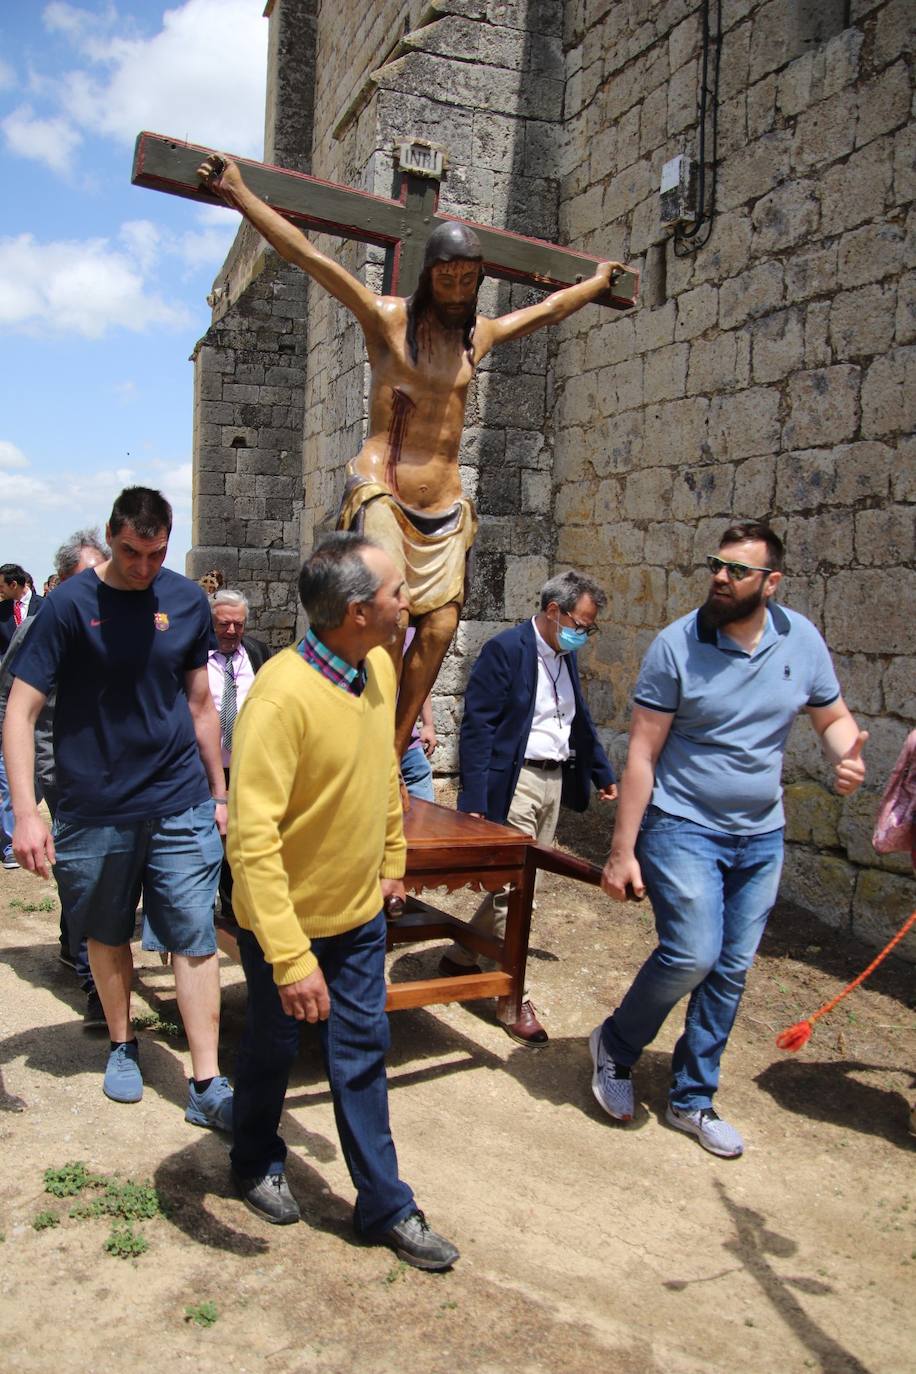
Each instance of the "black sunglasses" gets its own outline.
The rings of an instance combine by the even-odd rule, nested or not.
[[[705,561],[708,569],[714,576],[724,569],[730,581],[735,582],[743,580],[753,572],[771,573],[773,569],[724,560],[716,556],[707,556]]]

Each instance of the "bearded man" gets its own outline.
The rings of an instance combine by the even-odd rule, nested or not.
[[[478,527],[473,503],[462,493],[458,461],[468,388],[477,366],[493,347],[559,322],[606,291],[623,265],[613,262],[599,263],[593,277],[549,295],[544,301],[495,319],[477,313],[476,303],[483,272],[481,243],[471,229],[457,222],[437,226],[426,245],[424,267],[416,292],[408,299],[375,294],[335,261],[318,251],[298,229],[255,195],[245,184],[236,163],[212,154],[197,171],[207,186],[240,212],[283,258],[299,267],[351,311],[363,332],[371,371],[367,438],[349,467],[339,524],[369,536],[389,553],[405,579],[415,637],[404,659],[397,706],[395,748],[400,758],[454,635],[465,595],[466,562]],[[403,633],[390,650],[397,667],[401,662]]]
[[[783,855],[782,761],[788,733],[799,711],[807,713],[834,769],[834,789],[844,797],[855,791],[866,774],[860,754],[866,738],[844,703],[827,647],[814,625],[771,600],[782,578],[783,544],[767,524],[747,521],[733,524],[723,533],[718,552],[705,559],[713,579],[705,605],[663,629],[646,652],[635,689],[628,754],[610,853],[601,885],[613,899],[649,892],[659,944],[642,967],[617,1010],[590,1035],[594,1095],[609,1116],[626,1121],[635,1115],[631,1069],[679,1000],[689,995],[684,1032],[675,1046],[666,1119],[671,1126],[692,1135],[711,1153],[728,1158],[743,1153],[742,1135],[712,1109],[720,1061],[737,1014],[745,980],[777,894]]]

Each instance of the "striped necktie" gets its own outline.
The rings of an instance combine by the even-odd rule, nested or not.
[[[231,658],[227,658],[224,673],[224,685],[220,708],[220,727],[223,747],[227,752],[231,752],[233,731],[237,712],[237,695],[236,682],[233,670]]]

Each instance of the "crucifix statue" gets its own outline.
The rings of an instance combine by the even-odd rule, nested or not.
[[[402,176],[402,200],[389,200],[256,163],[240,163],[221,155],[153,135],[139,135],[132,181],[193,198],[221,200],[239,212],[283,258],[299,267],[352,312],[364,335],[371,375],[367,436],[359,453],[350,461],[338,522],[341,528],[357,528],[384,547],[404,574],[416,633],[402,665],[394,747],[400,757],[453,638],[465,594],[466,563],[478,525],[473,504],[462,492],[458,461],[468,388],[477,366],[492,348],[562,320],[591,301],[626,309],[634,303],[639,277],[633,268],[436,213],[436,186],[416,175]],[[291,219],[327,232],[392,248],[382,294],[377,294],[310,242]],[[544,300],[493,319],[477,312],[477,294],[485,273],[553,289]],[[401,643],[391,649],[397,665],[401,663]]]

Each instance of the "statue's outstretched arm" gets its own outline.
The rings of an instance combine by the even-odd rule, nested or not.
[[[237,165],[230,159],[215,154],[208,157],[196,171],[207,187],[238,211],[284,259],[299,267],[353,313],[364,330],[372,328],[378,317],[378,297],[338,263],[315,248],[299,229],[251,191],[244,181]]]

